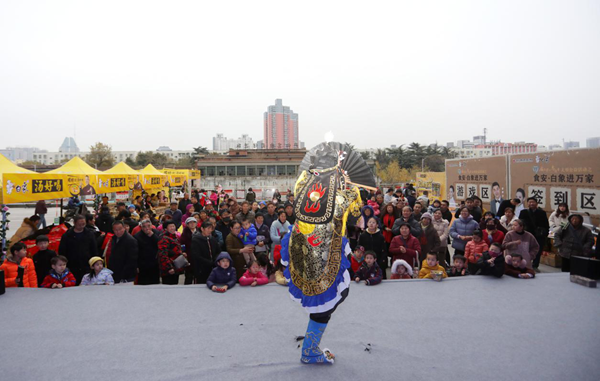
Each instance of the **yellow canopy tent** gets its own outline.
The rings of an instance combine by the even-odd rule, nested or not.
[[[168,176],[164,173],[156,169],[152,164],[148,164],[146,167],[139,171],[144,176],[143,181],[143,189],[147,191],[153,189],[160,189],[164,187],[169,187],[170,185],[168,180]]]
[[[98,187],[98,175],[102,173],[102,172],[95,169],[86,163],[80,157],[75,157],[60,167],[45,173],[55,175],[65,175],[66,187],[69,194],[75,196],[89,196],[97,194],[96,188]]]
[[[162,172],[169,175],[170,186],[182,186],[189,181],[194,180],[200,180],[200,171],[196,170],[181,169],[177,169],[163,168]]]
[[[133,169],[125,163],[121,161],[111,168],[99,175],[99,184],[101,193],[117,192],[133,190],[142,190],[142,180],[143,176],[137,171]]]
[[[12,176],[8,177],[10,189],[10,194],[14,194],[13,193],[21,195],[21,191],[23,186],[23,182],[18,180],[18,175],[27,174],[34,174],[35,172],[19,167],[7,158],[0,153],[0,189],[0,203],[4,203],[4,196],[5,190],[9,189],[4,183],[4,175],[9,174],[16,175],[16,177]],[[19,192],[16,191],[16,187],[19,187]],[[27,181],[26,179],[22,181]]]

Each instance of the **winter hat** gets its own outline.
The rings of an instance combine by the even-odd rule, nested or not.
[[[406,268],[406,272],[411,276],[413,275],[413,271],[411,266],[404,260],[400,260],[402,259],[394,261],[394,262],[392,266],[392,273],[397,273],[398,268],[399,266],[403,266]]]
[[[421,216],[421,220],[425,219],[423,218],[429,218],[431,222],[433,219],[432,215],[428,212],[426,212]]]
[[[42,242],[49,242],[49,240],[48,236],[44,235],[38,235],[40,236],[36,237],[36,244]]]
[[[102,258],[97,256],[95,256],[91,258],[88,262],[91,269],[95,263],[99,261],[102,261],[104,265],[104,262]]]
[[[583,223],[583,219],[582,215],[575,213],[573,214],[571,214],[568,218],[569,223],[572,223],[572,218],[577,217],[581,220],[582,224]]]
[[[134,204],[129,204],[127,208],[129,209],[130,208],[134,208],[135,209],[136,208]]]
[[[185,223],[186,225],[191,222],[197,222],[196,218],[192,217],[188,217],[185,221]]]
[[[365,248],[363,246],[359,245],[357,247],[356,245],[355,251],[360,251],[364,253],[365,252]]]
[[[507,264],[512,265],[512,256],[510,255],[506,255],[505,260]],[[527,263],[525,259],[522,259],[521,261],[520,268],[525,268]]]
[[[212,201],[208,200],[207,200],[205,204],[206,205],[212,205]]]

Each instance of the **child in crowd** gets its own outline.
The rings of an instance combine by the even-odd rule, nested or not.
[[[45,277],[41,287],[48,288],[56,288],[71,287],[76,286],[76,280],[72,273],[68,270],[67,265],[68,261],[66,257],[60,255],[52,258],[51,263],[52,271],[51,269],[50,274]]]
[[[259,285],[263,285],[268,283],[268,278],[261,272],[257,261],[251,260],[248,265],[248,269],[239,280],[240,286],[251,286],[253,287]]]
[[[5,285],[7,288],[12,287],[23,287],[34,288],[38,287],[37,277],[33,260],[26,257],[27,253],[26,245],[20,241],[11,246],[5,260],[0,267],[0,269],[4,271],[5,279]],[[19,267],[23,268],[21,277],[19,273]]]
[[[288,286],[288,283],[284,275],[284,271],[287,267],[281,263],[281,255],[279,250],[274,251],[275,274],[275,280],[277,284],[284,286]]]
[[[256,255],[259,268],[262,274],[268,279],[269,283],[275,281],[275,269],[273,265],[269,259],[268,255],[265,251],[265,253],[260,253]]]
[[[535,271],[526,267],[526,262],[523,258],[521,254],[517,253],[513,253],[512,255],[506,255],[505,259],[506,263],[505,270],[505,274],[517,278],[526,279],[530,279],[535,277]]]
[[[391,279],[412,279],[413,273],[412,267],[404,260],[396,260],[392,265],[392,270]]]
[[[104,267],[104,262],[102,258],[97,256],[93,257],[89,260],[89,264],[92,271],[84,276],[81,283],[82,286],[87,285],[113,285],[114,281],[112,276],[113,272],[110,270]]]
[[[354,279],[356,274],[363,263],[364,259],[365,247],[358,245],[351,254],[348,255],[348,258],[351,264],[351,266],[348,270],[352,279]]]
[[[216,267],[214,267],[209,276],[206,283],[208,288],[216,292],[225,292],[235,286],[237,278],[235,268],[231,266],[232,261],[230,255],[226,252],[221,252],[216,259]]]
[[[244,248],[250,247],[254,248],[257,243],[256,236],[257,238],[257,231],[253,224],[247,219],[242,219],[242,227],[238,236],[242,241],[244,245]],[[247,264],[252,260],[256,262],[256,256],[252,253],[243,253],[244,258]]]
[[[498,278],[502,277],[504,273],[505,269],[505,260],[502,254],[502,249],[499,243],[493,242],[490,247],[488,251],[484,252],[477,262],[477,269],[476,275],[492,275]]]
[[[437,253],[428,253],[426,258],[427,259],[423,260],[421,270],[419,271],[418,278],[421,279],[433,279],[432,271],[442,271],[442,277],[445,278],[448,276],[443,266],[440,266],[437,257]]]
[[[41,285],[46,275],[48,275],[51,269],[51,259],[58,254],[54,251],[48,249],[49,245],[49,238],[45,235],[41,235],[36,238],[36,244],[38,251],[32,258],[34,263],[38,281],[38,285],[42,286]]]
[[[453,256],[453,266],[449,269],[447,273],[448,277],[453,277],[470,275],[466,265],[466,261],[465,257],[459,254],[457,254]]]
[[[375,252],[371,251],[366,251],[364,257],[364,261],[355,275],[355,280],[358,284],[360,281],[364,281],[366,285],[375,285],[381,283],[382,277],[382,271],[378,264]]]
[[[376,200],[376,196],[372,196],[370,200],[368,200],[367,204],[373,208],[373,213],[375,216],[379,216],[380,214],[380,210],[379,205]]]
[[[478,271],[477,262],[481,257],[483,253],[487,251],[489,247],[487,243],[483,239],[483,232],[480,230],[475,230],[472,236],[472,240],[468,242],[465,247],[465,252],[464,256],[468,262],[468,269],[470,273],[474,274]]]

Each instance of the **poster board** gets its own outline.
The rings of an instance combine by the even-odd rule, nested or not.
[[[423,194],[424,191],[428,191],[428,195],[429,199],[437,200],[441,200],[445,199],[446,195],[446,177],[445,172],[417,172],[416,177],[416,181],[415,185],[419,196]]]
[[[467,159],[460,159],[446,160],[446,192],[445,199],[449,201],[451,208],[457,207],[470,196],[477,196],[482,199],[484,209],[489,210],[495,213],[500,203],[509,197],[507,156],[492,156],[494,157]]]

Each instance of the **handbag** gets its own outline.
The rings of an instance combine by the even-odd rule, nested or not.
[[[189,265],[189,261],[187,259],[184,255],[179,255],[174,261],[173,259],[173,264],[176,270],[178,270]]]

